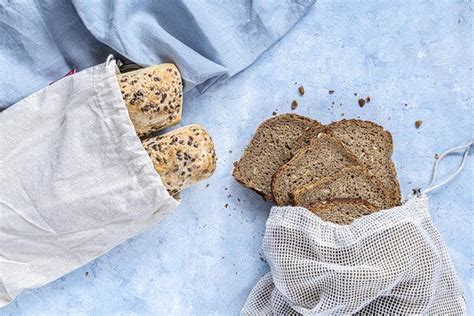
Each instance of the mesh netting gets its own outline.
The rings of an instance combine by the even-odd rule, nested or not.
[[[343,226],[325,222],[304,208],[294,207],[273,207],[268,222],[262,248],[272,271],[259,281],[252,291],[241,314],[355,314],[445,314],[454,315],[467,313],[461,287],[441,237],[431,221],[428,211],[428,198],[424,195],[409,199],[403,206],[375,213],[358,219],[351,224]]]

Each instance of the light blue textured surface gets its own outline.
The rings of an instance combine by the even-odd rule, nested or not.
[[[295,112],[310,116],[325,123],[342,118],[370,119],[381,124],[393,133],[394,156],[404,196],[408,195],[412,188],[425,186],[429,180],[434,155],[448,148],[465,143],[473,137],[473,96],[472,3],[457,1],[381,1],[374,3],[354,1],[334,2],[321,0],[295,29],[252,67],[226,83],[213,87],[200,97],[185,99],[184,120],[180,125],[199,123],[208,129],[215,141],[219,159],[217,172],[212,178],[182,193],[182,205],[170,216],[151,230],[117,247],[108,254],[47,286],[23,293],[14,303],[0,311],[0,315],[21,314],[161,314],[237,314],[254,284],[268,269],[261,255],[261,242],[265,221],[272,204],[263,202],[260,197],[236,183],[231,176],[232,162],[239,159],[257,125],[274,112],[290,112],[290,102],[295,98],[300,104]],[[473,310],[474,281],[472,273],[473,243],[472,220],[474,159],[470,158],[462,174],[446,187],[433,195],[430,202],[432,217],[445,240],[464,287],[469,310]],[[460,157],[453,156],[441,167],[445,172],[456,167]],[[372,101],[361,109],[357,103],[359,96],[370,96]],[[296,87],[304,85],[306,93],[300,98]],[[424,120],[419,130],[414,127],[415,120]]]

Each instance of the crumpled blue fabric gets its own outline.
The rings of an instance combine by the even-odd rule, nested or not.
[[[121,55],[138,64],[143,65],[171,62],[176,63],[182,73],[186,91],[196,88],[200,92],[217,82],[233,76],[250,65],[265,51],[289,31],[309,10],[316,0],[288,0],[284,1],[262,0],[172,0],[137,0],[125,1],[103,0],[45,0],[39,1],[0,0],[0,111],[63,76],[72,69],[80,70],[103,62],[108,54]]]

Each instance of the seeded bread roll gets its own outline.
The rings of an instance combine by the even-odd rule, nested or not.
[[[378,210],[377,207],[366,201],[361,199],[332,199],[314,203],[306,208],[315,214],[325,221],[343,225],[352,223],[355,219],[372,213]]]
[[[216,156],[213,141],[207,132],[198,125],[194,124],[180,128],[159,136],[146,139],[142,142],[151,159],[156,170],[161,177],[164,185],[171,195],[175,195],[184,189],[194,184],[211,176],[214,172],[216,168]]]
[[[272,190],[275,202],[280,206],[290,204],[290,193],[303,186],[333,174],[346,167],[360,164],[356,157],[351,153],[345,149],[343,145],[336,138],[324,133],[320,133],[309,145],[298,150],[291,160],[278,169],[278,171],[274,174],[272,184]]]
[[[266,119],[258,128],[255,134],[240,160],[234,163],[233,175],[237,181],[259,193],[267,200],[273,199],[271,188],[271,181],[272,177],[279,167],[289,161],[292,156],[291,147],[294,141],[308,129],[313,126],[320,126],[319,122],[311,119],[294,114],[285,114]]]
[[[151,132],[163,129],[176,124],[181,120],[182,104],[182,83],[180,75],[175,65],[171,64],[161,64],[118,75],[118,79],[123,98],[126,105],[132,122],[138,135],[142,137]]]

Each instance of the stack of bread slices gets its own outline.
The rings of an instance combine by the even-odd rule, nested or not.
[[[315,120],[294,114],[284,114],[268,119],[260,125],[240,160],[234,164],[233,176],[245,186],[256,191],[268,200],[273,200],[278,206],[289,205],[304,207],[313,212],[324,220],[340,224],[348,224],[357,218],[370,213],[399,205],[401,200],[400,189],[395,168],[391,158],[393,150],[392,135],[382,127],[370,121],[356,120],[343,120],[324,125]]]

